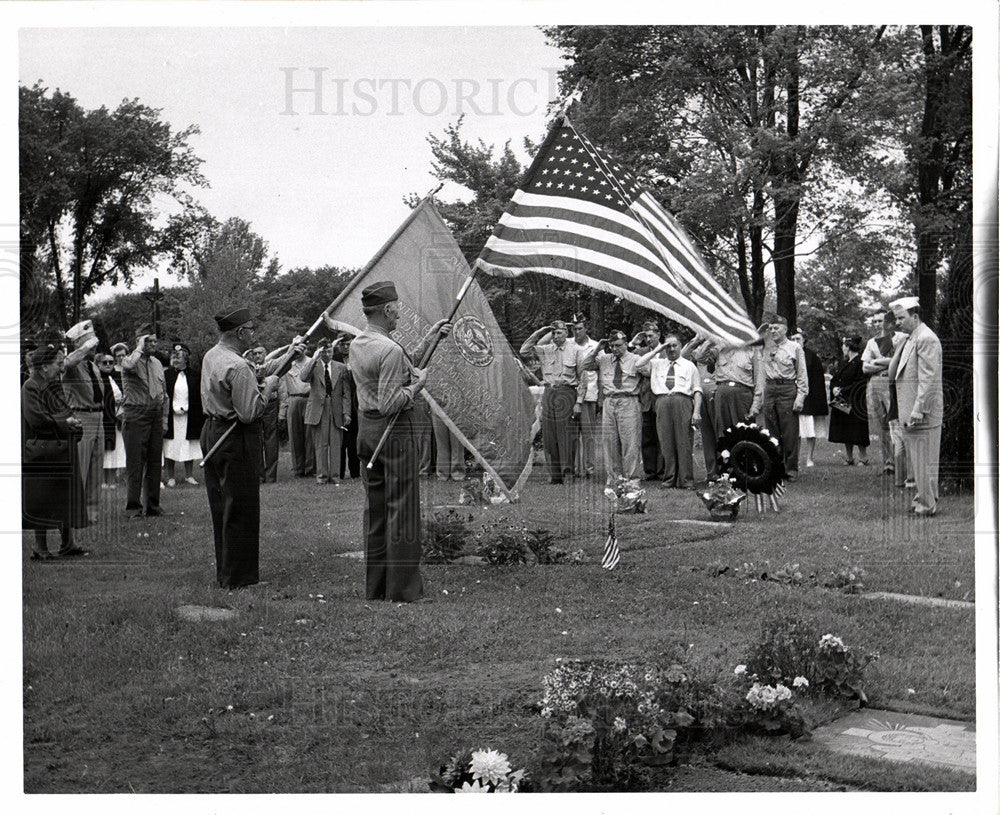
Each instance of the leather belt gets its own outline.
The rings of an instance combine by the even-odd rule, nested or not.
[[[765,380],[769,384],[795,384],[795,379],[787,379],[769,378]]]
[[[748,389],[752,389],[752,385],[747,385],[744,383],[731,380],[722,383],[730,387],[735,387],[739,386]]]

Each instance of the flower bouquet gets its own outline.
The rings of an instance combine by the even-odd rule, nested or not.
[[[507,755],[494,750],[479,749],[460,752],[451,757],[447,763],[441,766],[437,774],[432,774],[429,782],[430,792],[443,793],[515,793],[521,791],[525,781],[526,773],[525,769],[512,771]]]
[[[746,494],[734,488],[735,478],[723,474],[715,481],[710,483],[707,489],[699,494],[714,520],[735,520],[739,513],[741,502],[746,498]]]
[[[632,512],[643,514],[647,512],[647,501],[644,490],[637,479],[630,479],[624,476],[618,476],[614,485],[609,485],[605,487],[604,493],[611,503],[612,511],[620,513]]]

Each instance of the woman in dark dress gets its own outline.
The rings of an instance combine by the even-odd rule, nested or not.
[[[867,452],[869,442],[866,391],[868,377],[863,373],[860,352],[862,343],[860,337],[845,337],[841,348],[845,360],[832,378],[830,384],[831,405],[829,435],[829,442],[845,444],[847,465],[855,465],[854,446],[858,447],[861,464],[867,466],[869,462]],[[837,404],[849,407],[849,411],[838,409]]]
[[[87,526],[86,506],[77,458],[77,443],[82,435],[82,424],[72,415],[60,382],[65,356],[61,348],[46,346],[29,353],[30,374],[21,390],[22,439],[22,528],[35,531],[31,560],[46,561],[56,558],[47,548],[47,529],[58,528],[62,537],[58,557],[86,555],[88,551],[74,544],[72,530]]]

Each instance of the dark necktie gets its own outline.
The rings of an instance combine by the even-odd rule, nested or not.
[[[613,386],[617,389],[621,389],[623,384],[623,371],[621,365],[621,359],[616,357],[613,379]]]
[[[103,402],[103,395],[98,378],[95,374],[92,364],[87,360],[86,367],[87,371],[90,377],[93,393],[93,398],[94,404],[100,406]]]
[[[332,385],[328,367],[325,362],[323,367],[324,373],[324,383],[326,395],[329,397],[332,395]]]
[[[674,362],[671,362],[668,368],[666,379],[666,387],[668,391],[673,389],[675,384],[675,367]]]

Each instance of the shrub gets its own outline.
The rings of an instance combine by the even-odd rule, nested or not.
[[[790,621],[780,618],[764,625],[760,640],[752,650],[747,662],[748,671],[759,676],[767,683],[791,685],[796,677],[803,676],[809,681],[809,693],[858,699],[863,705],[868,702],[862,687],[862,676],[866,667],[879,656],[875,653],[860,654],[846,646],[840,638],[830,634],[821,634],[811,623],[804,621]]]
[[[471,533],[467,524],[473,520],[473,516],[461,514],[453,508],[432,512],[424,521],[422,546],[423,550],[422,560],[426,563],[449,563],[463,554],[466,543]]]
[[[696,726],[696,719],[688,708],[691,681],[682,666],[640,666],[610,662],[576,660],[561,665],[544,678],[545,693],[541,713],[547,721],[543,729],[543,741],[538,758],[537,780],[541,790],[559,791],[583,787],[620,790],[643,789],[649,785],[651,768],[671,763],[677,735]],[[704,688],[699,688],[696,697],[713,695]]]

